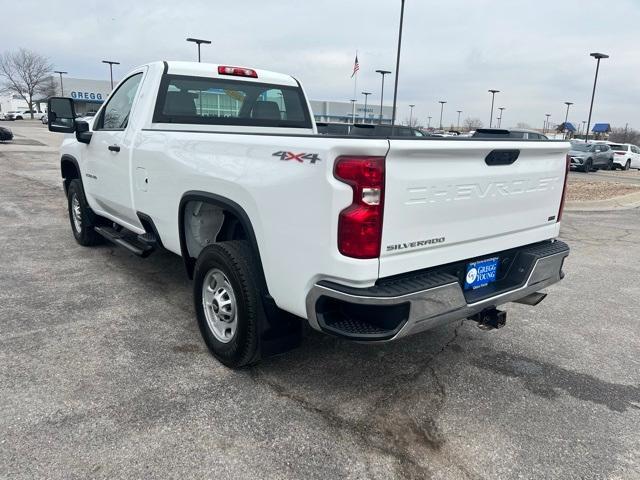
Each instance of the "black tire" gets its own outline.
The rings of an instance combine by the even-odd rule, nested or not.
[[[265,314],[260,293],[261,281],[257,264],[248,242],[240,240],[217,243],[204,248],[198,257],[195,267],[193,288],[195,309],[199,328],[204,341],[212,354],[223,364],[232,368],[238,368],[258,362],[260,358],[260,350],[259,331],[265,320]],[[237,325],[232,337],[225,342],[218,339],[209,325],[203,302],[203,284],[209,273],[215,269],[221,271],[230,283],[236,301],[235,306],[237,318]]]
[[[584,164],[583,167],[583,172],[585,173],[589,173],[592,169],[592,159],[587,159]]]
[[[606,169],[610,171],[615,170],[614,163],[613,164],[613,159],[609,159]]]
[[[625,164],[624,166],[624,170],[630,170],[631,165],[631,161],[632,160],[628,159]]]
[[[102,243],[102,237],[94,231],[93,227],[97,224],[99,218],[91,209],[87,203],[81,182],[77,179],[73,179],[70,183],[67,191],[68,207],[68,211],[71,228],[75,239],[81,246],[93,246]],[[80,221],[78,226],[74,220],[74,198],[78,199]]]

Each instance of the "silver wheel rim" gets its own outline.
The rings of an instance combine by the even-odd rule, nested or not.
[[[75,230],[79,233],[81,232],[82,226],[81,206],[76,193],[74,193],[72,199],[71,203],[72,211],[72,218]]]
[[[202,305],[209,329],[217,340],[223,343],[228,343],[234,338],[237,328],[237,303],[233,289],[227,277],[221,270],[215,268],[210,270],[206,275],[202,287]]]

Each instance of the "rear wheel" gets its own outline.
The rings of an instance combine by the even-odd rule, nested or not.
[[[80,180],[75,179],[70,182],[67,192],[68,194],[68,212],[72,230],[74,237],[79,244],[85,246],[92,246],[102,243],[102,237],[95,232],[93,228],[98,220],[99,217],[93,212],[87,203]]]
[[[202,250],[197,260],[194,273],[194,301],[199,329],[206,344],[212,354],[225,365],[235,369],[258,361],[260,357],[259,344],[259,330],[265,315],[259,290],[260,283],[256,261],[247,241],[228,241],[211,245]]]
[[[615,169],[613,161],[613,159],[609,159],[606,169],[610,171]]]
[[[632,160],[628,159],[625,164],[624,169],[625,170],[629,170],[631,166],[631,161]]]
[[[592,170],[592,159],[587,159],[583,165],[583,172],[588,173]]]

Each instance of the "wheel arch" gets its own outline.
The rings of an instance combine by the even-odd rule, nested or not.
[[[179,206],[178,217],[180,248],[181,253],[188,276],[192,279],[196,259],[191,256],[188,249],[186,235],[184,218],[187,205],[191,202],[201,202],[209,204],[219,208],[228,213],[240,224],[246,236],[248,242],[258,264],[260,280],[264,289],[267,294],[267,285],[260,253],[260,251],[251,220],[245,210],[238,204],[234,201],[216,194],[200,191],[187,191],[181,198]]]
[[[64,154],[61,158],[60,164],[61,174],[63,181],[64,189],[66,195],[70,181],[74,179],[78,179],[83,184],[79,164],[76,158],[68,154]]]

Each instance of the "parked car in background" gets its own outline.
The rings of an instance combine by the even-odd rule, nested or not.
[[[603,169],[612,170],[614,163],[614,154],[609,145],[602,143],[594,143],[572,142],[571,149],[568,154],[570,161],[570,168],[580,170],[587,173],[595,169]]]
[[[40,112],[33,110],[20,110],[16,111],[7,113],[7,120],[13,120],[11,121],[18,120],[31,119],[31,115],[33,112],[33,119],[40,119],[44,114]]]
[[[6,111],[8,112],[4,112],[0,113],[0,120],[7,120],[11,119],[8,117],[19,112],[15,111]]]
[[[0,126],[0,142],[9,141],[13,139],[13,135],[12,131],[8,128]]]
[[[363,136],[388,137],[392,135],[392,125],[363,124],[337,123],[328,123],[320,122],[316,123],[319,134],[330,135],[344,135]],[[430,135],[416,128],[405,126],[397,125],[393,134],[395,136],[425,137]]]
[[[416,128],[405,126],[397,125],[393,127],[390,125],[374,125],[360,124],[358,125],[353,125],[350,131],[350,135],[361,136],[387,137],[392,136],[392,128],[393,130],[393,136],[400,137],[428,137],[430,135]]]
[[[628,170],[631,168],[636,168],[640,169],[640,148],[634,145],[628,144],[624,144],[608,143],[614,155],[613,166],[614,169]]]
[[[316,123],[319,134],[330,135],[348,135],[352,125],[347,123],[329,123],[319,122]]]
[[[472,137],[481,138],[509,138],[529,140],[548,140],[547,136],[533,130],[515,129],[510,130],[502,129],[478,129],[473,133]]]
[[[48,114],[46,113],[42,115],[41,120],[42,124],[47,125],[48,123]]]

